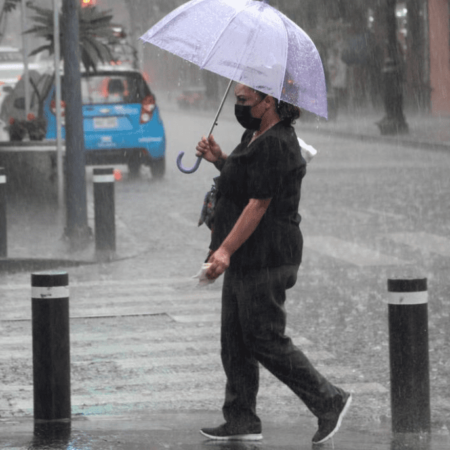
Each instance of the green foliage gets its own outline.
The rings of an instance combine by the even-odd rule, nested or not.
[[[97,66],[100,62],[108,62],[113,59],[111,48],[118,41],[113,32],[113,25],[111,21],[113,17],[111,13],[100,11],[95,7],[78,8],[79,20],[79,34],[80,56],[81,61],[87,71],[91,70],[95,71]],[[53,10],[32,5],[28,7],[34,11],[34,15],[30,18],[34,23],[33,27],[25,32],[29,34],[33,34],[37,37],[45,39],[47,43],[35,49],[30,55],[31,56],[47,50],[50,54],[54,54],[54,35]],[[61,57],[64,58],[64,17],[60,14],[60,29]]]
[[[4,6],[3,7],[3,11],[6,13],[12,12],[14,10],[21,0],[5,0]]]

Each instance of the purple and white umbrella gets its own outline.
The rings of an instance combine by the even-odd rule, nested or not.
[[[327,118],[327,98],[324,72],[322,62],[316,47],[310,38],[302,29],[283,14],[268,4],[268,0],[259,1],[251,0],[191,0],[173,11],[151,28],[140,38],[144,41],[151,43],[205,69],[225,77],[231,80],[210,132],[211,133],[233,81],[241,83],[286,102]],[[178,166],[183,172],[190,173],[197,170],[201,157],[192,169],[186,169],[181,166],[182,152],[177,159]]]

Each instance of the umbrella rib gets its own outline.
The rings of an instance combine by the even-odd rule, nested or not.
[[[277,10],[275,10],[277,15],[280,19],[283,25],[283,28],[285,32],[287,45],[285,59],[285,76],[286,76],[288,64],[289,43],[289,34],[287,30],[285,21],[283,19],[279,14]],[[282,79],[280,90],[280,96],[279,100],[281,101],[281,96],[283,92],[284,79],[283,81]]]

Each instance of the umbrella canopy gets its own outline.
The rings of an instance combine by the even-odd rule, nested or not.
[[[268,4],[268,0],[262,2],[253,0],[191,0],[170,13],[144,34],[140,39],[155,45],[199,66],[210,71],[263,92],[278,99],[292,104],[326,118],[327,114],[326,86],[322,62],[314,43],[302,29],[283,14]]]

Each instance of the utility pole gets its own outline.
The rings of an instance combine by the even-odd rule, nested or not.
[[[384,102],[386,115],[381,121],[377,122],[379,128],[382,135],[389,135],[406,134],[410,132],[403,113],[403,97],[402,86],[404,74],[402,71],[402,58],[399,52],[397,36],[396,0],[385,0],[387,37],[385,65],[383,69],[384,81]]]
[[[66,148],[65,173],[66,177],[66,199],[67,213],[66,234],[73,250],[82,250],[88,243],[91,236],[91,231],[88,226],[87,217],[87,206],[83,124],[81,90],[81,82],[79,52],[79,30],[78,7],[79,0],[63,0],[63,18],[64,22],[63,35],[64,59],[64,81],[63,85],[66,106],[65,110]]]
[[[54,33],[54,56],[55,78],[56,119],[57,152],[58,198],[58,205],[61,211],[64,210],[65,205],[64,196],[64,177],[62,145],[63,146],[62,140],[61,117],[61,84],[60,61],[60,4],[59,0],[53,0],[53,11]]]
[[[25,98],[25,117],[27,118],[30,111],[30,84],[29,79],[28,56],[28,37],[25,33],[28,27],[27,25],[26,4],[26,0],[21,0],[21,5],[22,27],[22,38],[24,65],[24,76]]]

